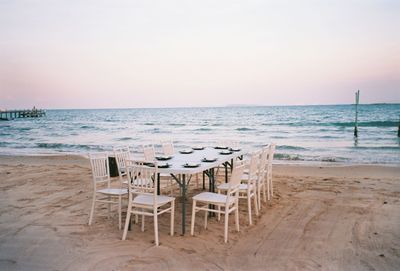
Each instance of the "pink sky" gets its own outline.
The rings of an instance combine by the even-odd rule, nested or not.
[[[279,105],[352,103],[356,89],[361,89],[361,103],[400,102],[400,1],[323,1],[311,3],[307,1],[200,1],[193,3],[182,1],[127,1],[85,2],[57,1],[19,2],[7,1],[0,3],[0,108],[28,108],[33,106],[47,108],[173,107],[178,106],[217,106],[229,104]]]

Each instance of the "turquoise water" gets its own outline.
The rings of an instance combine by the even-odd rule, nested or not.
[[[242,107],[196,108],[130,109],[60,110],[48,110],[46,117],[34,119],[17,119],[10,121],[0,121],[0,154],[26,154],[71,153],[85,154],[94,151],[111,150],[113,146],[130,145],[139,153],[142,144],[157,143],[164,139],[173,139],[177,149],[197,145],[212,145],[219,140],[230,139],[240,141],[242,145],[250,149],[256,149],[270,142],[278,144],[276,159],[289,161],[330,162],[342,162],[374,164],[379,163],[400,165],[400,139],[396,136],[400,113],[400,104],[379,104],[375,105],[360,105],[359,110],[359,137],[357,141],[353,138],[354,114],[354,105],[304,106]]]

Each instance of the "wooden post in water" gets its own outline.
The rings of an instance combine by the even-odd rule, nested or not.
[[[358,108],[359,100],[360,90],[358,90],[355,94],[355,122],[354,133],[354,137],[358,137]]]

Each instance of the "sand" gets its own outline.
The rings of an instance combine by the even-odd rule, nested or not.
[[[152,222],[148,219],[145,232],[141,232],[139,225],[134,225],[125,242],[121,241],[122,231],[118,230],[117,213],[113,212],[108,219],[106,209],[98,208],[94,226],[87,225],[91,201],[92,184],[88,160],[77,156],[32,157],[0,156],[0,270],[400,270],[400,167],[378,166],[334,166],[274,165],[275,194],[271,202],[263,204],[260,216],[254,219],[255,224],[248,227],[245,205],[241,205],[240,217],[241,231],[237,234],[231,217],[228,244],[223,243],[223,223],[210,218],[208,230],[203,230],[203,216],[197,216],[195,236],[180,236],[180,203],[175,216],[175,237],[168,236],[168,215],[162,216],[159,223],[160,246],[155,248]],[[202,191],[193,183],[189,190],[190,196]],[[188,201],[188,221],[190,221],[191,200]],[[179,203],[178,189],[174,192]]]

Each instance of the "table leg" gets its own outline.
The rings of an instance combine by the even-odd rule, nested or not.
[[[225,183],[228,183],[228,162],[226,162],[225,164],[224,162],[225,174]]]
[[[186,175],[184,174],[182,174],[182,182],[181,180],[182,186],[182,191],[181,195],[182,199],[182,235],[186,234],[185,233],[186,215],[186,181],[185,179]]]
[[[158,173],[157,176],[157,195],[160,195],[160,173]]]

